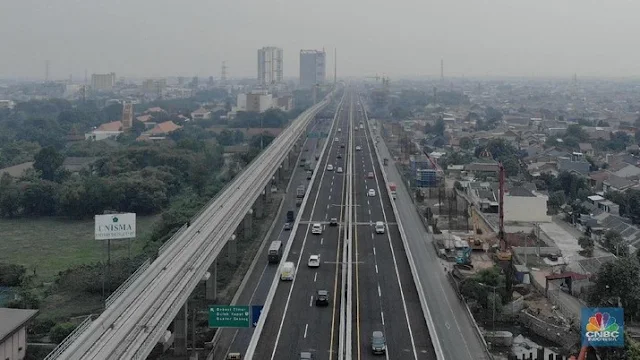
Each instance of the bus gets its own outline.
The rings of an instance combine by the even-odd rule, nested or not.
[[[280,241],[273,241],[270,246],[268,252],[268,259],[269,263],[279,263],[280,260],[282,255],[282,242]]]

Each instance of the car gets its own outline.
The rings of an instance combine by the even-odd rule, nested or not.
[[[376,195],[376,193],[374,189],[369,189],[367,196],[371,197],[375,197]]]
[[[300,360],[313,360],[314,358],[313,354],[310,352],[301,352],[300,355]]]
[[[284,225],[284,230],[286,231],[290,231],[292,228],[292,223],[290,222],[286,222]]]
[[[342,156],[339,152],[337,155],[337,159],[342,159]]]
[[[344,144],[340,144],[340,148],[345,148],[345,145]]]
[[[334,165],[331,164],[327,165],[327,171],[333,171],[333,166]]]
[[[336,226],[338,225],[338,221],[337,218],[334,217],[330,219],[329,225],[332,226]]]
[[[378,234],[384,234],[385,232],[385,227],[384,222],[381,221],[377,221],[375,224],[375,232]]]
[[[339,128],[336,130],[340,133],[341,132],[341,128]]]
[[[318,255],[310,255],[309,259],[308,260],[308,267],[319,267],[320,265],[320,256]]]
[[[318,235],[322,234],[322,225],[319,223],[314,223],[312,226],[312,234],[316,234]]]
[[[310,149],[306,148],[305,147],[304,152],[308,152],[309,150]]]
[[[386,343],[384,335],[381,331],[373,331],[371,338],[371,344],[372,352],[375,354],[384,354],[386,351]]]
[[[368,174],[368,178],[371,179],[375,178],[374,177],[374,173],[373,172],[369,172]]]
[[[317,292],[316,301],[315,299],[316,306],[328,306],[329,304],[329,294],[327,290],[318,290]]]
[[[364,129],[364,125],[361,123],[360,125],[360,129]]]
[[[357,145],[355,149],[357,151],[361,151],[362,149],[360,145]]]
[[[312,171],[307,171],[307,180],[311,180],[313,173]]]
[[[338,167],[336,171],[338,173],[343,173],[343,171],[342,167]]]
[[[337,142],[339,141],[339,138],[337,137],[335,137],[334,141]]]

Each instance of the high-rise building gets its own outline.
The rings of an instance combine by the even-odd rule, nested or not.
[[[258,50],[257,56],[258,64],[258,81],[260,85],[271,85],[281,83],[283,78],[283,51],[281,48],[273,47],[264,47]]]
[[[91,74],[91,86],[94,91],[108,91],[112,90],[116,82],[116,76],[114,72],[107,74]]]
[[[130,102],[124,102],[123,105],[123,112],[121,121],[123,130],[127,130],[131,128],[133,124],[133,104]]]
[[[324,84],[326,75],[326,54],[324,51],[314,50],[300,50],[300,87],[311,87],[317,84]]]

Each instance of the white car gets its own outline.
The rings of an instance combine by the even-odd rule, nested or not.
[[[338,173],[343,173],[343,168],[342,167],[338,167],[336,171]]]
[[[323,230],[322,227],[323,226],[319,223],[314,223],[312,226],[312,231],[311,229],[312,234],[321,235]]]
[[[316,267],[316,268],[320,266],[320,256],[318,255],[310,255],[309,259],[308,260],[308,267]]]
[[[374,189],[369,189],[368,194],[366,194],[370,197],[375,197],[376,195],[376,193]]]
[[[341,128],[338,128],[337,132],[340,133],[341,132]]]
[[[327,165],[327,171],[333,171],[333,166],[334,165],[331,164]]]
[[[357,145],[359,146],[356,146],[355,150],[356,148],[356,151],[358,151],[362,150],[361,146]]]
[[[339,140],[338,136],[337,138],[336,136],[334,139],[335,142],[338,142]]]
[[[381,221],[377,221],[375,224],[375,232],[378,234],[384,234],[385,230],[385,226],[383,222]]]

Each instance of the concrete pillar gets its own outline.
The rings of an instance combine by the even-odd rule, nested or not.
[[[185,303],[179,312],[174,320],[174,354],[180,356],[187,355],[187,340],[188,318],[188,302]]]
[[[257,219],[261,219],[264,217],[265,209],[265,205],[266,205],[264,200],[262,197],[258,197],[258,198],[254,204],[254,209],[255,209],[254,213],[254,217]]]
[[[250,235],[252,231],[253,217],[254,210],[253,209],[249,209],[244,219],[244,235],[245,239]]]
[[[205,285],[206,292],[205,296],[206,300],[215,301],[217,297],[217,259],[213,261],[213,262],[209,269],[210,276]]]
[[[228,250],[228,262],[233,265],[236,265],[237,249],[236,235],[232,235],[230,239],[227,244]]]

